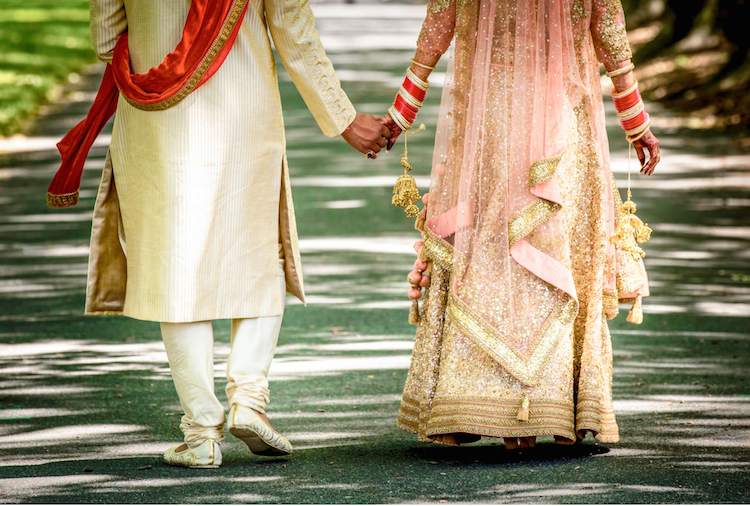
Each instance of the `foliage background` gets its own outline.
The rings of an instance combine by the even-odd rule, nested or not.
[[[746,29],[750,15],[750,0],[622,0],[627,16],[629,29],[636,51],[635,60],[639,67],[638,77],[648,100],[661,102],[675,112],[671,124],[658,126],[729,130],[737,133],[741,143],[750,146],[750,94],[745,92],[750,78],[750,32]],[[42,104],[54,101],[59,95],[59,85],[66,81],[77,82],[81,70],[96,59],[91,48],[88,33],[88,0],[3,0],[0,10],[0,137],[24,132],[25,120],[34,115]],[[352,4],[358,0],[343,0]],[[318,1],[329,4],[331,0]]]

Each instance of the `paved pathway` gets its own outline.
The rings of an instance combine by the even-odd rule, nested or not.
[[[644,325],[629,325],[622,316],[611,324],[616,353],[614,395],[623,442],[605,447],[588,440],[578,447],[561,449],[544,440],[537,449],[514,457],[494,439],[456,449],[422,444],[393,427],[414,333],[406,322],[408,303],[404,296],[415,235],[399,210],[390,206],[390,186],[400,170],[396,154],[369,163],[341,141],[323,138],[290,82],[281,76],[291,164],[311,305],[288,307],[278,356],[272,368],[272,419],[298,448],[291,459],[260,459],[249,456],[241,442],[230,438],[225,446],[225,466],[214,472],[166,467],[159,454],[177,438],[180,412],[156,324],[120,318],[82,318],[91,208],[108,139],[96,147],[85,172],[80,206],[57,212],[44,207],[45,188],[58,163],[53,142],[86,111],[99,68],[68,92],[65,102],[40,118],[36,138],[0,140],[0,257],[0,502],[390,502],[459,501],[525,503],[550,502],[744,502],[750,495],[750,390],[746,376],[750,362],[750,225],[750,157],[737,152],[726,137],[663,130],[664,161],[655,177],[634,184],[640,215],[655,228],[647,249],[653,296],[646,301]],[[317,5],[319,27],[349,94],[361,111],[382,113],[396,90],[418,30],[423,6]],[[432,136],[415,135],[410,158],[423,182],[428,174]],[[619,179],[626,173],[625,143],[617,126],[612,123],[613,165]],[[219,392],[229,338],[227,322],[216,323]],[[433,90],[421,117],[434,133],[440,93]],[[655,111],[656,123],[667,114]]]

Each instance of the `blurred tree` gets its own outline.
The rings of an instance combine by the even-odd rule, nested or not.
[[[750,31],[747,26],[750,19],[750,0],[662,0],[663,11],[658,17],[662,27],[658,35],[638,50],[634,57],[636,63],[647,61],[661,54],[685,38],[696,28],[707,25],[711,31],[722,34],[730,46],[729,60],[721,71],[715,76],[714,80],[720,80],[733,71],[750,63]],[[622,0],[627,13],[633,13],[635,24],[642,24],[648,21],[652,0]]]
[[[750,63],[750,31],[747,26],[750,21],[750,0],[719,0],[716,16],[716,29],[722,33],[732,46],[729,60],[715,79],[721,79],[733,71]]]
[[[653,58],[683,39],[692,31],[701,12],[711,0],[665,0],[663,12],[661,16],[662,28],[657,36],[638,50],[634,57],[635,62],[639,63]]]

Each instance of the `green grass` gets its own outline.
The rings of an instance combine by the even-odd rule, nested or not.
[[[87,64],[97,61],[88,36],[88,0],[3,0],[0,10],[0,136],[20,132],[23,121],[34,113],[41,104],[52,99],[56,85],[64,81]]]

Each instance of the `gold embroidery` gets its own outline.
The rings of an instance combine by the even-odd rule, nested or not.
[[[519,240],[523,238],[547,221],[552,215],[562,208],[559,204],[540,198],[514,214],[508,225],[508,239],[511,247]],[[554,175],[562,158],[562,154],[557,156],[538,160],[529,168],[529,183],[530,187],[550,181]]]
[[[436,14],[448,10],[454,3],[458,9],[459,8],[464,6],[473,2],[475,0],[431,0],[427,7],[427,14]]]
[[[232,33],[237,22],[241,22],[240,18],[249,0],[235,0],[232,5],[228,14],[220,30],[219,34],[194,72],[182,88],[170,97],[157,103],[143,104],[130,99],[123,94],[129,104],[138,109],[148,111],[166,110],[176,105],[189,95],[196,87],[220,52]]]
[[[575,0],[572,6],[571,11],[571,20],[574,25],[585,19],[589,18],[591,14],[591,11],[585,8],[584,0]]]
[[[338,134],[343,131],[353,120],[356,114],[354,108],[342,88],[329,60],[325,54],[315,27],[315,19],[308,2],[299,2],[299,0],[284,0],[284,13],[291,37],[295,42],[300,56],[306,63],[305,69],[310,80],[316,88],[332,121],[335,125]]]
[[[532,165],[529,170],[530,174],[529,179],[529,186],[531,187],[548,182],[552,179],[562,158],[562,154],[556,156],[539,160]]]
[[[455,323],[466,335],[516,378],[527,385],[535,384],[542,369],[566,328],[573,323],[577,310],[577,302],[567,294],[563,294],[561,302],[550,313],[541,329],[536,340],[530,347],[527,355],[520,355],[506,336],[486,323],[467,305],[451,292],[447,311],[449,320]]]
[[[62,208],[74,206],[78,203],[79,199],[79,192],[77,189],[75,192],[64,194],[53,194],[48,192],[46,200],[48,206],[55,208]]]
[[[508,233],[509,243],[511,247],[518,241],[546,222],[552,216],[562,208],[559,204],[543,199],[539,199],[519,211],[509,220],[508,227]]]
[[[427,7],[427,14],[435,14],[446,10],[450,8],[452,4],[454,4],[456,0],[432,0]]]
[[[425,234],[423,248],[425,248],[425,254],[437,265],[449,272],[452,272],[453,264],[453,248],[447,243],[439,238],[433,233],[426,229],[425,230]]]
[[[607,319],[611,319],[617,316],[619,309],[619,303],[616,291],[604,290],[602,297],[603,313]]]
[[[614,412],[611,408],[611,404],[604,401],[594,392],[580,391],[578,394],[578,402],[576,406],[576,427],[578,431],[591,430],[595,432],[597,441],[605,443],[615,443],[619,441],[619,430],[616,421]]]
[[[573,402],[547,398],[532,398],[529,421],[523,422],[516,419],[516,413],[522,398],[498,398],[467,396],[440,396],[431,405],[428,419],[422,433],[427,436],[459,432],[478,433],[493,436],[520,437],[536,435],[563,435],[574,439],[575,432],[575,419]],[[403,429],[416,434],[419,430],[418,417],[420,403],[405,393],[402,403],[402,409],[398,424]]]
[[[632,58],[632,54],[627,36],[624,18],[624,12],[620,0],[605,0],[605,11],[602,19],[603,31],[601,43],[604,50],[615,63],[623,61]]]

